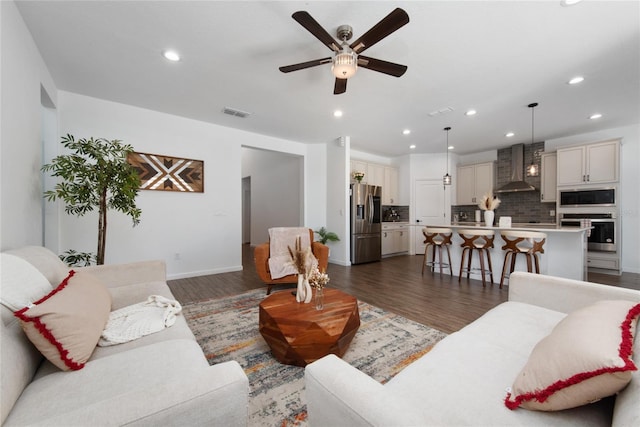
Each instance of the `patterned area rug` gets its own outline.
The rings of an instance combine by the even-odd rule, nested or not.
[[[250,387],[249,410],[249,426],[307,426],[306,406],[304,396],[304,368],[280,364],[272,356],[269,348],[258,331],[258,304],[267,295],[264,288],[225,298],[208,300],[185,305],[182,312],[211,365],[230,360],[238,361],[249,378]],[[381,383],[385,383],[410,363],[426,353],[447,334],[359,301],[361,325],[343,359]]]

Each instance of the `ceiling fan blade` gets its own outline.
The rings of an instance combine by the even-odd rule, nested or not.
[[[335,80],[334,91],[334,95],[341,94],[345,92],[346,92],[347,82],[348,79],[344,79],[336,78]]]
[[[359,54],[358,59],[358,66],[389,75],[393,76],[398,77],[402,76],[407,70],[407,66],[386,61],[364,56]]]
[[[301,63],[284,66],[279,67],[279,70],[284,73],[288,73],[290,72],[304,69],[332,62],[332,58],[328,57],[329,58],[324,58],[305,62]]]
[[[341,50],[339,43],[307,12],[305,11],[297,11],[292,16],[294,20],[295,20],[330,49],[335,52],[337,52]]]
[[[363,35],[350,45],[351,49],[358,54],[369,48],[398,29],[405,25],[409,22],[409,16],[402,8],[397,8],[389,14]]]

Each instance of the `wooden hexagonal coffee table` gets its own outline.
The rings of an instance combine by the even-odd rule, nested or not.
[[[341,358],[348,348],[360,325],[360,321],[357,298],[335,289],[324,289],[324,310],[316,310],[313,302],[305,304],[297,302],[291,292],[283,291],[273,294],[262,301],[259,306],[259,331],[271,349],[274,356],[281,363],[300,366],[304,366],[328,354],[335,354]]]

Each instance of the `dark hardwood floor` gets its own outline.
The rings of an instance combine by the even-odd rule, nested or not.
[[[422,256],[405,256],[388,257],[379,262],[345,267],[329,263],[328,272],[331,280],[328,286],[342,290],[368,303],[448,333],[456,331],[470,323],[495,306],[508,299],[508,285],[500,290],[498,284],[483,286],[481,281],[463,279],[459,284],[457,277],[428,273],[421,275]],[[184,304],[210,298],[218,298],[260,288],[267,290],[256,274],[253,259],[253,248],[243,244],[243,271],[167,281],[177,300]],[[625,273],[621,276],[601,274],[590,274],[588,280],[611,285],[640,289],[640,274]],[[275,292],[296,287],[287,285],[273,288]]]

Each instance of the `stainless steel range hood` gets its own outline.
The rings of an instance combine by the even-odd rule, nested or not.
[[[524,144],[516,144],[511,147],[511,181],[496,191],[496,193],[505,193],[529,191],[536,191],[535,187],[524,181],[523,175],[524,165]]]

